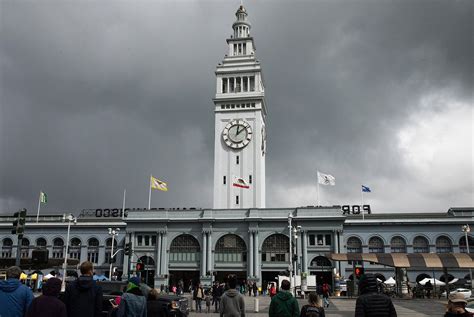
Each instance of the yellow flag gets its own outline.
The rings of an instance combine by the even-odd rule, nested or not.
[[[150,184],[151,188],[163,191],[168,191],[167,185],[168,184],[164,182],[152,176],[151,175]]]

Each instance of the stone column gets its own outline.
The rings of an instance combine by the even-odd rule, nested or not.
[[[157,232],[157,238],[156,257],[156,274],[157,276],[161,276],[162,274],[162,268],[161,264],[162,254],[162,234],[161,232]]]
[[[303,259],[302,268],[303,272],[304,272],[308,273],[308,269],[307,265],[308,261],[307,248],[307,231],[303,231],[302,242],[302,250],[303,256],[302,254]]]
[[[207,270],[205,271],[213,271],[212,256],[212,233],[210,232],[208,232],[208,236],[207,255]]]
[[[255,231],[254,234],[255,234],[254,243],[254,275],[257,279],[260,278],[259,262],[259,248],[258,235],[258,231]]]
[[[168,273],[168,267],[167,262],[168,264],[167,257],[167,235],[166,231],[163,231],[162,234],[161,256],[161,271],[163,275],[167,275]],[[166,283],[167,285],[167,281],[166,279]]]
[[[206,276],[207,260],[206,262],[207,250],[207,234],[204,230],[202,233],[202,248],[201,267],[201,276]]]
[[[253,277],[254,275],[254,242],[253,231],[250,230],[249,233],[249,243],[250,245],[248,249],[249,251],[249,259],[247,267],[248,269],[248,273],[249,277]]]

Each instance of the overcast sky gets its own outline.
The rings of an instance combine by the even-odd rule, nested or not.
[[[149,174],[168,182],[169,192],[153,192],[152,207],[212,207],[213,175],[215,68],[227,52],[226,42],[240,1],[107,1],[103,0],[51,1],[0,0],[0,214],[10,214],[22,207],[35,215],[40,189],[48,194],[48,203],[42,206],[42,213],[78,212],[85,208],[121,208],[123,190],[127,188],[127,207],[147,207]],[[322,204],[361,204],[361,183],[373,190],[363,198],[375,212],[445,212],[449,207],[473,206],[473,55],[473,1],[384,1],[366,0],[348,1],[245,1],[257,49],[256,54],[263,67],[268,110],[266,163],[267,207],[296,207],[316,204],[316,170],[336,176],[336,186],[320,188]]]

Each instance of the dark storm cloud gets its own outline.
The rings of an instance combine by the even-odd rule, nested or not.
[[[77,211],[83,208],[115,207],[121,204],[123,188],[127,188],[127,206],[146,206],[149,173],[169,182],[170,192],[153,194],[153,205],[165,207],[212,206],[214,125],[212,97],[215,93],[215,67],[226,53],[225,40],[230,34],[238,1],[221,2],[181,1],[176,2],[54,1],[2,1],[0,15],[1,108],[0,131],[0,211],[8,214],[23,206],[35,211],[39,189],[49,193],[49,203],[42,208],[47,212]],[[449,103],[467,104],[472,112],[472,4],[468,1],[378,1],[282,2],[246,2],[259,57],[263,66],[268,106],[267,205],[272,207],[315,204],[315,169],[335,174],[338,183],[336,187],[322,190],[323,201],[330,203],[359,203],[359,188],[361,181],[376,188],[370,202],[380,211],[445,211],[449,206],[472,205],[472,177],[463,180],[455,192],[450,190],[433,196],[438,189],[419,181],[428,173],[412,166],[419,159],[400,148],[400,135],[422,135],[414,122],[418,116],[430,118],[447,111],[444,103],[421,104],[426,96],[444,92]],[[453,174],[472,175],[472,165],[453,166],[430,161],[433,167],[451,166]],[[463,135],[461,146],[472,150],[472,139]],[[411,137],[408,148],[416,144]]]

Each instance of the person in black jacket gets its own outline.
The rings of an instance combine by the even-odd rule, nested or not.
[[[319,296],[315,293],[313,292],[309,294],[309,298],[308,300],[309,304],[302,307],[300,317],[325,317],[325,311],[323,307],[321,307],[320,302]]]
[[[67,309],[67,317],[100,317],[102,314],[102,305],[103,295],[102,288],[96,284],[93,278],[93,263],[86,261],[80,265],[81,276],[76,280],[67,285],[64,297],[64,302]]]
[[[65,304],[60,300],[58,298],[61,288],[62,281],[57,278],[50,278],[47,282],[43,284],[42,291],[43,295],[35,298],[29,308],[25,316],[28,317],[67,317],[67,312]]]
[[[392,302],[390,298],[384,294],[379,294],[377,291],[377,282],[376,277],[372,274],[368,273],[361,276],[359,282],[359,297],[357,298],[355,312],[355,317],[396,317],[397,315],[396,311]]]
[[[166,312],[161,302],[158,301],[159,293],[160,292],[156,289],[151,289],[149,293],[148,292],[147,305],[147,317],[164,317],[166,316]]]

